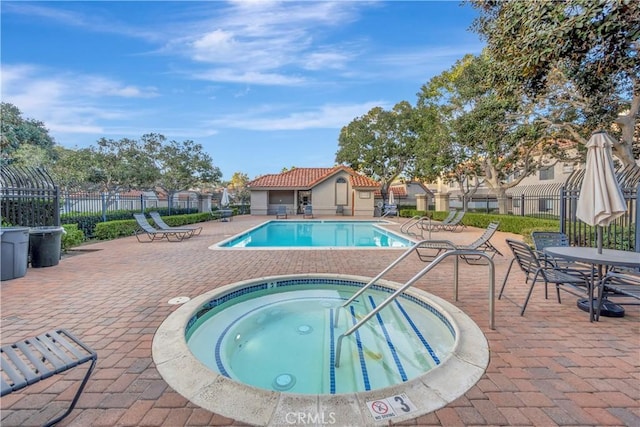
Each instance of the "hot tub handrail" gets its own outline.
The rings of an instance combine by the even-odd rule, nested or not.
[[[455,298],[457,301],[458,289],[458,257],[461,255],[470,255],[483,257],[487,259],[490,272],[489,277],[489,317],[490,329],[495,329],[495,317],[494,313],[495,301],[495,272],[494,263],[491,257],[482,251],[455,249],[439,254],[436,258],[388,297],[373,310],[370,312],[343,334],[338,337],[335,356],[335,368],[339,367],[342,342],[345,336],[349,336],[394,300],[397,296],[403,292],[438,264],[445,258],[452,256],[456,256],[455,263],[455,272],[454,276],[455,286]],[[385,272],[389,270],[388,266],[384,271],[366,285],[356,294],[361,294],[367,286],[371,284]],[[413,248],[404,254],[389,267],[391,267],[413,250]],[[344,304],[343,307],[349,303],[355,296]],[[419,242],[414,247],[420,244],[424,242]],[[336,314],[336,320],[338,319]]]
[[[425,242],[429,242],[429,240],[423,240],[416,243],[408,249],[393,262],[372,279],[364,286],[361,288],[345,302],[335,311],[334,325],[337,327],[339,319],[340,309],[345,307],[352,303],[355,299],[368,289],[387,273],[413,252],[422,246]],[[451,250],[456,250],[455,246],[451,243]],[[450,242],[444,242],[444,244],[450,244]]]

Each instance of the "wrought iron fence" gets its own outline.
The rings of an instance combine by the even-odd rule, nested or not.
[[[43,168],[19,167],[3,165],[0,174],[0,209],[3,224],[28,227],[47,226],[60,226],[59,191],[52,178]]]
[[[621,189],[626,201],[627,207],[625,214],[617,219],[608,226],[603,228],[603,247],[607,248],[627,250],[640,252],[640,228],[638,224],[640,220],[640,213],[638,209],[638,199],[640,192],[640,168],[628,167],[617,171],[616,176]],[[561,219],[560,230],[569,236],[570,241],[573,245],[596,247],[596,229],[577,219],[576,214],[577,202],[580,194],[580,190],[585,170],[578,170],[571,175],[561,190]]]

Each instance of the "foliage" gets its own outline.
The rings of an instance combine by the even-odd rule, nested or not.
[[[65,252],[70,248],[78,246],[84,242],[85,238],[84,233],[78,229],[78,224],[62,224],[65,231],[61,237],[62,247],[62,251]]]
[[[147,140],[144,136],[140,141],[125,138],[117,140],[102,138],[93,146],[89,149],[90,153],[87,159],[89,162],[88,167],[89,173],[88,180],[97,186],[92,189],[113,195],[120,192],[126,192],[132,189],[152,189],[159,177],[159,172],[155,165],[151,154],[157,149],[156,140]]]
[[[170,197],[177,192],[189,189],[198,185],[209,185],[219,182],[222,175],[220,170],[213,165],[211,157],[203,151],[202,145],[189,140],[181,142],[173,141],[173,140],[164,145],[165,137],[157,134],[147,134],[142,139],[156,143],[157,151],[154,157],[155,165],[160,174],[155,184],[167,192]]]
[[[95,224],[95,228],[92,237],[99,240],[109,240],[122,237],[132,236],[137,229],[139,228],[135,219],[119,219],[115,220],[110,220],[106,222],[99,222]],[[177,226],[190,224],[207,221],[213,219],[209,213],[199,213],[180,215],[165,216],[160,210],[157,210],[168,225],[173,226]],[[129,212],[127,218],[131,218],[133,213]],[[149,223],[153,224],[153,220],[149,219]]]
[[[121,237],[132,236],[139,228],[135,220],[117,220],[115,221],[103,222],[96,224],[93,237],[99,240],[112,240]]]
[[[55,143],[42,122],[28,118],[23,118],[19,108],[9,103],[2,102],[0,105],[0,149],[2,162],[6,162],[11,163],[13,155],[20,147],[27,145],[40,148],[46,151],[50,151]]]
[[[540,97],[546,101],[552,96],[566,106],[569,99],[572,109],[579,113],[575,121],[554,123],[569,129],[575,142],[584,142],[591,132],[600,128],[618,132],[621,140],[614,148],[614,153],[626,164],[636,164],[632,150],[634,143],[638,149],[637,123],[640,106],[640,63],[638,56],[640,33],[640,2],[626,0],[606,1],[576,0],[557,2],[514,1],[504,2],[472,0],[472,4],[481,12],[473,28],[486,39],[497,70],[493,75],[495,86],[503,92],[522,92],[534,100]],[[561,74],[564,84],[557,86],[557,74]],[[612,128],[613,123],[618,124],[619,132]]]
[[[484,54],[479,56],[467,55],[450,69],[435,77],[422,87],[418,97],[418,107],[436,111],[434,118],[440,122],[439,131],[440,144],[431,144],[439,150],[429,157],[429,151],[420,158],[438,158],[438,169],[446,180],[457,181],[466,199],[471,196],[482,180],[493,190],[499,200],[505,200],[505,193],[507,189],[516,185],[525,177],[549,162],[549,158],[541,153],[552,154],[557,146],[548,138],[539,122],[530,120],[517,114],[521,99],[516,96],[499,95],[490,81],[491,58]],[[423,161],[417,171],[422,173],[425,168],[432,167],[432,161]],[[510,180],[517,170],[520,174],[519,178]],[[506,214],[506,206],[500,206],[501,212]],[[473,183],[475,188],[467,187]]]
[[[233,194],[233,200],[242,204],[248,204],[250,201],[250,190],[245,185],[249,182],[249,176],[245,173],[239,172],[235,172],[232,177],[231,181],[231,185],[234,189]]]
[[[373,108],[365,115],[355,119],[341,130],[339,138],[339,149],[336,155],[336,162],[344,164],[381,182],[382,199],[386,199],[389,185],[415,162],[415,149],[417,137],[417,123],[414,110],[408,102],[402,101],[394,106],[391,111],[386,111],[380,107]]]

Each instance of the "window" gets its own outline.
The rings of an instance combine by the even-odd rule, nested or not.
[[[347,182],[345,178],[340,177],[336,181],[336,205],[348,205],[348,187]]]
[[[539,179],[542,180],[550,180],[554,179],[554,168],[551,166],[547,167],[544,167],[539,170]]]
[[[545,212],[552,211],[553,209],[553,201],[552,199],[544,198],[539,198],[538,200],[539,208],[539,212]]]

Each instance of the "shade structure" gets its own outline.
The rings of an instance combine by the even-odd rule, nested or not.
[[[225,187],[222,194],[220,205],[221,204],[222,207],[226,207],[229,206],[230,203],[228,191]]]
[[[395,200],[393,191],[390,189],[389,188],[388,203],[390,205],[395,205]]]
[[[576,216],[585,223],[594,226],[598,226],[598,249],[602,249],[601,232],[600,227],[607,226],[626,211],[625,199],[616,179],[611,152],[611,148],[614,142],[611,136],[604,132],[595,132],[587,144],[587,155],[585,172],[576,209]]]

